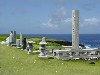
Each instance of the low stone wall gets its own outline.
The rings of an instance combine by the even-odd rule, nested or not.
[[[72,60],[75,59],[92,59],[96,58],[96,59],[100,58],[100,50],[80,50],[76,51],[70,50],[71,51],[65,50],[55,50],[53,53],[54,56],[59,59],[67,60],[72,59]]]

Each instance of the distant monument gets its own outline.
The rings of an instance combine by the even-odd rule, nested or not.
[[[72,49],[75,50],[79,50],[79,10],[72,10]]]

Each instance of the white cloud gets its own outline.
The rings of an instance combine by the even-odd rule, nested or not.
[[[59,28],[60,25],[64,26],[65,25],[70,25],[68,24],[72,22],[72,18],[66,18],[68,19],[57,21],[58,20],[54,21],[53,19],[49,19],[46,23],[42,23],[42,25],[46,27],[55,29]]]
[[[63,21],[66,25],[66,23],[71,23],[72,22],[72,18],[68,18]]]
[[[89,24],[94,25],[96,25],[100,23],[99,19],[95,18],[92,18],[88,19],[83,20]]]
[[[41,24],[43,25],[50,28],[55,28],[55,29],[59,28],[59,26],[63,25],[70,21],[69,17],[67,20],[67,14],[66,9],[64,5],[60,5],[62,6],[57,7],[55,11],[52,13],[51,14],[51,15],[48,20],[47,22]]]
[[[92,17],[94,18],[90,18],[84,19],[81,25],[82,26],[96,26],[100,25],[100,21],[99,18],[98,18]]]
[[[42,23],[43,26],[50,28],[57,28],[58,26],[56,24],[52,23],[52,19],[49,19],[47,23]]]
[[[66,18],[66,19],[58,21],[54,21],[53,19],[50,19],[46,22],[48,23],[45,23],[41,24],[49,28],[56,28],[54,29],[59,28],[60,25],[64,26],[67,25],[72,25],[71,22],[72,22],[72,18]],[[100,21],[99,18],[98,18],[92,17],[94,18],[87,18],[82,20],[81,19],[80,26],[83,27],[86,26],[84,27],[91,26],[96,26],[100,25]]]

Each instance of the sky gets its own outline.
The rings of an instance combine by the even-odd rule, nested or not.
[[[24,34],[71,34],[72,28],[72,10],[77,9],[75,10],[79,10],[80,14],[80,34],[100,34],[100,0],[0,0],[0,33],[8,33],[12,30],[14,30],[18,33],[22,32]]]

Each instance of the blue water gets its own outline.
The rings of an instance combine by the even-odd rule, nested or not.
[[[84,45],[88,45],[88,46],[96,48],[100,48],[100,34],[80,34],[80,43]],[[34,36],[32,37],[37,36],[39,36],[53,38],[59,40],[64,40],[71,41],[72,39],[72,38],[71,34],[27,34],[24,36]]]

